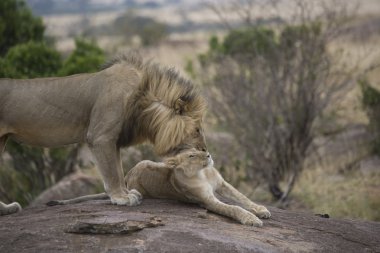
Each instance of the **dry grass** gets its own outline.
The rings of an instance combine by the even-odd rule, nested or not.
[[[380,189],[380,174],[379,172],[364,176],[360,171],[354,171],[343,175],[338,173],[327,175],[323,169],[317,169],[304,172],[301,179],[294,189],[294,197],[315,213],[328,213],[331,217],[350,218],[358,218],[362,219],[380,221]]]

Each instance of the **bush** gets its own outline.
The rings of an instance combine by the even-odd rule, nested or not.
[[[367,80],[359,80],[359,84],[361,88],[362,94],[362,103],[366,111],[369,118],[370,126],[371,130],[375,135],[375,139],[372,143],[373,153],[380,156],[380,91],[372,87]]]
[[[1,77],[20,78],[24,78],[47,77],[56,75],[58,71],[61,67],[61,61],[60,54],[54,49],[47,46],[44,43],[31,41],[26,43],[17,45],[13,47],[8,51],[1,64],[3,67],[0,73]]]
[[[20,204],[25,205],[34,199],[40,193],[47,188],[58,182],[62,178],[68,174],[73,172],[78,150],[78,147],[46,149],[21,145],[13,141],[9,141],[7,145],[6,150],[12,158],[11,163],[1,166],[0,164],[0,196],[8,195],[9,200],[21,202]],[[5,193],[7,189],[11,189],[11,193]]]
[[[100,66],[104,63],[105,58],[104,53],[94,42],[87,41],[82,39],[75,39],[76,48],[65,61],[62,68],[59,72],[59,75],[63,76],[81,73],[89,73],[98,71]]]
[[[226,37],[223,42],[223,50],[224,54],[233,56],[251,54],[252,56],[269,54],[273,48],[277,45],[275,38],[274,31],[270,29],[259,27],[255,27],[242,30],[234,30],[229,33]],[[210,45],[214,47],[212,41],[210,41]]]
[[[32,40],[35,41],[43,41],[44,27],[43,23],[41,18],[33,16],[32,13],[23,0],[1,0],[0,3],[0,56],[4,56],[10,48],[15,45],[25,43]]]

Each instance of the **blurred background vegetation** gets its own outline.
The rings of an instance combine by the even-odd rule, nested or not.
[[[153,1],[137,0],[113,1],[80,0],[1,0],[0,5],[0,78],[32,78],[70,75],[97,71],[106,60],[118,53],[137,48],[144,56],[181,69],[183,73],[200,85],[209,103],[209,111],[205,120],[208,145],[217,167],[224,177],[252,199],[284,208],[306,210],[316,213],[328,213],[332,216],[373,220],[380,221],[380,100],[380,51],[377,46],[380,41],[380,3],[375,0],[356,1],[300,0],[261,1],[257,0],[214,1],[166,0]],[[67,198],[103,190],[94,168],[91,155],[86,147],[78,146],[50,149],[30,147],[9,141],[0,162],[0,199],[7,202],[18,201],[23,205],[43,203],[53,197]],[[123,163],[126,171],[143,159],[158,160],[148,144],[123,150]]]

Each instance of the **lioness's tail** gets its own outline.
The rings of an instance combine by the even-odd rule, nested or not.
[[[65,200],[56,200],[50,201],[45,205],[50,206],[60,205],[73,204],[83,202],[91,200],[100,200],[109,199],[108,195],[105,193],[98,193],[100,194],[95,194],[83,196],[71,199]]]

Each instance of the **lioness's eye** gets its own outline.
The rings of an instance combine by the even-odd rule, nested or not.
[[[196,128],[196,132],[199,133],[200,133],[200,129],[198,128]]]
[[[194,155],[189,155],[190,158],[194,157]]]

